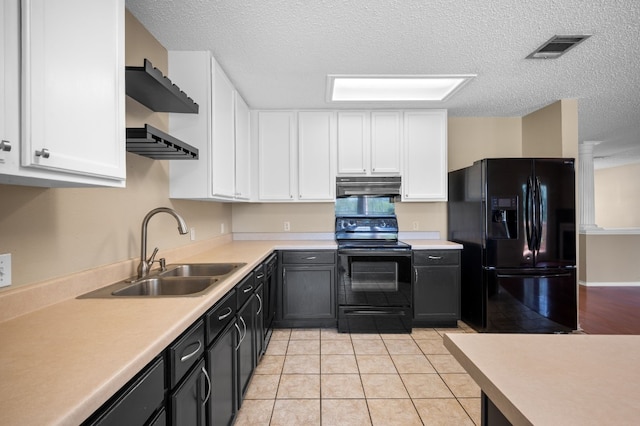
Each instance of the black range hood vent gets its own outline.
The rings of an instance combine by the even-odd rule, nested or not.
[[[144,66],[140,67],[128,66],[125,67],[126,84],[126,94],[155,112],[198,113],[199,109],[198,105],[175,85],[169,78],[165,77],[161,71],[154,67],[148,59],[144,59]]]
[[[145,128],[126,128],[126,145],[127,151],[154,159],[163,160],[171,160],[186,159],[184,160],[199,159],[199,154],[198,149],[167,134],[145,123]]]

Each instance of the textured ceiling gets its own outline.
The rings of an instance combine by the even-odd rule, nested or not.
[[[579,99],[579,141],[603,141],[595,149],[596,167],[640,160],[640,1],[634,0],[350,0],[126,0],[127,7],[168,50],[211,50],[251,108],[340,108],[325,101],[326,74],[478,74],[475,79],[444,104],[420,103],[385,105],[400,108],[447,107],[451,116],[522,116],[560,99]],[[592,34],[590,38],[557,60],[525,60],[528,54],[555,34]],[[372,108],[366,104],[350,104],[348,108]]]

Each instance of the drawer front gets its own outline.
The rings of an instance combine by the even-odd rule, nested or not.
[[[336,260],[336,252],[331,250],[325,251],[284,251],[282,255],[282,264],[335,264]]]
[[[213,307],[210,311],[205,314],[205,318],[207,341],[207,345],[211,344],[220,333],[234,318],[236,311],[236,294],[235,290],[231,290],[226,296]]]
[[[199,320],[175,342],[168,347],[168,358],[170,366],[170,388],[173,388],[183,377],[187,372],[198,360],[204,352],[205,348],[205,343],[204,322]]]
[[[460,253],[459,250],[421,250],[413,252],[413,257],[414,265],[419,266],[442,265],[458,265]]]
[[[236,309],[239,310],[250,297],[254,292],[256,287],[253,272],[245,277],[236,287],[236,292],[237,298]]]
[[[255,288],[256,288],[261,284],[263,284],[265,280],[265,267],[263,263],[262,265],[261,265],[254,269],[253,274],[254,272]]]
[[[164,362],[162,358],[159,358],[148,367],[147,371],[127,385],[121,392],[122,394],[106,409],[106,413],[99,418],[94,422],[84,423],[86,424],[105,426],[111,425],[136,424],[145,424],[157,408],[160,407],[164,398]]]

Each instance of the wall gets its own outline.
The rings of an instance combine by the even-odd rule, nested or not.
[[[593,286],[609,286],[640,285],[640,262],[638,262],[638,248],[640,244],[640,233],[630,234],[618,234],[605,232],[601,234],[580,234],[581,245],[580,249],[583,262],[579,277],[581,284]]]
[[[640,228],[640,184],[640,163],[602,169],[594,170],[594,187],[595,221],[598,226],[604,228]]]
[[[224,222],[228,231],[231,226],[231,206],[227,204],[202,202],[169,200],[168,162],[153,160],[133,154],[127,154],[127,188],[48,189],[5,185],[0,186],[0,253],[12,253],[12,286],[0,290],[8,291],[16,287],[138,257],[140,248],[140,228],[143,217],[151,209],[161,206],[173,207],[184,217],[188,225],[197,229],[196,242],[218,236],[220,229],[219,223]],[[148,57],[154,65],[166,72],[166,51],[128,12],[126,17],[127,63],[141,67],[144,57]],[[149,249],[159,246],[161,250],[194,244],[189,237],[178,235],[176,221],[167,214],[159,214],[151,220],[149,228]],[[166,114],[153,113],[133,100],[127,99],[127,125],[146,122],[166,130]]]

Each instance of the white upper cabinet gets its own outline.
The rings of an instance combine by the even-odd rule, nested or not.
[[[424,110],[422,111],[404,111],[404,161],[402,179],[403,192],[402,201],[447,201],[447,110]]]
[[[212,197],[235,198],[235,187],[235,123],[234,88],[229,80],[215,59],[211,57],[212,67],[213,95],[212,124],[213,134],[211,159],[212,165]]]
[[[296,190],[294,182],[296,167],[296,131],[295,112],[287,111],[259,111],[257,115],[258,119],[258,154],[259,162],[258,166],[259,172],[259,201],[294,201]]]
[[[335,152],[336,148],[335,113],[324,111],[317,112],[313,111],[298,112],[298,199],[308,201],[331,201],[335,199]]]
[[[19,6],[16,0],[3,1],[3,47],[5,58],[2,84],[6,87],[13,86],[3,96],[3,116],[21,124],[19,142],[14,132],[7,137],[13,138],[11,151],[3,151],[0,155],[0,182],[44,186],[82,186],[91,185],[123,187],[126,173],[125,157],[124,60],[124,1],[92,2],[81,0],[23,0]],[[14,90],[18,86],[21,91],[21,115],[18,116]],[[16,79],[17,57],[21,57],[21,80]]]
[[[173,82],[192,97],[199,106],[199,114],[171,113],[169,123],[170,134],[199,150],[199,158],[195,160],[170,160],[170,198],[232,201],[248,199],[250,195],[248,186],[249,180],[245,175],[249,164],[249,133],[248,108],[222,69],[208,51],[169,51],[169,74]]]
[[[400,175],[401,167],[402,113],[398,111],[338,111],[337,116],[337,125],[338,163],[337,174],[342,175]]]
[[[251,180],[250,135],[250,110],[246,103],[237,91],[235,91],[235,153],[235,198],[245,200],[251,199]]]

